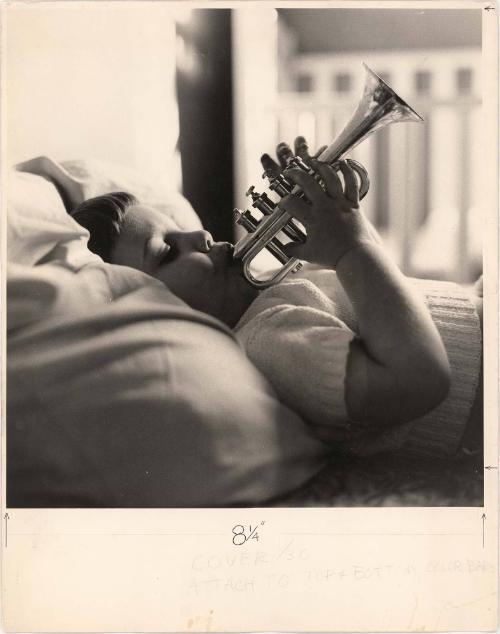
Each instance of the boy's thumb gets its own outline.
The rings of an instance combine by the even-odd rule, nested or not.
[[[292,242],[287,244],[283,246],[283,251],[287,257],[291,258],[295,258],[302,259],[302,254],[304,245],[298,243]]]

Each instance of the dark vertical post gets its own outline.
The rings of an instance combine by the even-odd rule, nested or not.
[[[182,163],[183,193],[197,211],[204,225],[214,236],[216,240],[232,240],[232,223],[233,191],[233,158],[231,25],[231,11],[227,9],[194,9],[189,23],[177,26],[178,37],[183,39],[182,52],[188,63],[178,59],[177,74],[177,89],[180,117],[180,132],[179,145]]]

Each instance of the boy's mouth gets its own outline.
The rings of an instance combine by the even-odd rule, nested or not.
[[[207,254],[212,261],[215,267],[225,267],[230,266],[233,261],[234,263],[233,256],[234,246],[227,242],[220,242],[213,244],[210,250]]]

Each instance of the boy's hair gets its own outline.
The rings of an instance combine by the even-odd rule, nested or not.
[[[90,234],[88,249],[98,255],[106,262],[110,262],[112,250],[116,240],[120,233],[124,218],[129,207],[138,203],[137,199],[131,194],[124,192],[114,192],[86,200],[75,209],[72,216],[77,222],[88,230]]]

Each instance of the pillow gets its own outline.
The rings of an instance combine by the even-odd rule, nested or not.
[[[172,217],[182,230],[192,231],[202,228],[200,220],[189,203],[180,193],[173,190],[170,183],[154,181],[129,168],[96,160],[83,159],[68,161],[59,164],[49,159],[43,159],[50,164],[50,170],[43,161],[36,159],[22,163],[24,171],[9,170],[7,177],[7,229],[8,261],[24,265],[32,265],[55,260],[74,270],[100,258],[87,249],[88,232],[71,218],[66,211],[60,195],[51,180],[56,179],[62,188],[69,177],[76,179],[82,191],[82,200],[119,190],[132,192],[143,204],[151,205]]]
[[[61,165],[69,174],[81,183],[83,190],[83,198],[86,199],[116,191],[125,191],[135,195],[142,204],[152,206],[172,217],[182,230],[189,231],[194,231],[202,228],[201,221],[188,201],[175,189],[173,184],[159,178],[153,178],[121,165],[105,162],[95,159],[80,159],[78,160],[63,161]]]
[[[50,265],[14,272],[10,283],[22,290],[10,294],[22,299],[23,289],[42,284],[48,288],[44,317],[27,327],[11,331],[8,344],[8,506],[13,507],[202,507],[263,504],[305,483],[324,466],[327,447],[318,441],[296,414],[278,402],[271,387],[241,350],[230,331],[220,322],[191,309],[153,279],[147,284],[137,284],[137,271],[100,262],[75,273]],[[99,300],[111,296],[112,302]]]
[[[88,262],[92,262],[99,258],[87,250],[88,232],[69,216],[54,185],[41,176],[11,169],[7,171],[6,183],[7,235],[7,260],[19,264],[32,266],[47,258],[56,259],[67,266],[76,270]]]

